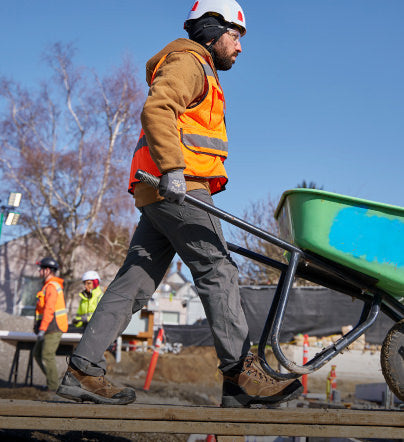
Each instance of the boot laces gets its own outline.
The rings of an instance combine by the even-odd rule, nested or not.
[[[107,388],[111,388],[112,386],[112,384],[108,381],[106,380],[105,376],[100,376],[99,375],[98,380],[102,386],[106,387]]]
[[[259,358],[257,356],[253,355],[248,355],[245,359],[244,366],[244,370],[248,375],[252,375],[259,378],[260,381],[274,383],[274,381],[271,377],[266,374],[260,366]]]

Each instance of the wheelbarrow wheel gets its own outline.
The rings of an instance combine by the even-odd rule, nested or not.
[[[401,400],[404,401],[404,320],[401,320],[392,327],[388,333],[383,343],[381,350],[381,362],[382,372],[385,379],[392,392]]]

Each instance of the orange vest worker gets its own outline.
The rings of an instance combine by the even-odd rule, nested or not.
[[[223,190],[228,180],[223,163],[228,153],[228,144],[224,116],[225,106],[224,95],[214,70],[206,58],[193,51],[185,51],[194,55],[203,67],[205,75],[205,94],[199,102],[188,107],[186,111],[178,117],[177,124],[178,135],[186,166],[184,173],[185,177],[204,178],[209,180],[210,190],[212,195]],[[135,174],[139,168],[155,176],[162,176],[150,155],[144,131],[142,130],[133,156],[128,191],[133,194],[135,185],[139,181],[135,178]],[[157,64],[153,73],[152,82],[159,67],[167,57],[165,55]]]
[[[61,331],[62,332],[67,332],[68,326],[68,317],[65,305],[63,290],[63,279],[53,276],[45,283],[41,291],[37,293],[37,301],[35,315],[37,329],[49,332]]]

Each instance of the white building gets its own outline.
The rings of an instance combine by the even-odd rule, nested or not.
[[[148,309],[154,311],[154,319],[156,327],[163,325],[180,325],[193,324],[198,320],[205,319],[205,315],[202,304],[194,286],[189,282],[181,271],[182,262],[178,261],[176,271],[168,275],[159,286],[148,305]]]

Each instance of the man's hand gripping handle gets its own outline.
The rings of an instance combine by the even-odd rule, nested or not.
[[[167,201],[179,204],[183,203],[186,193],[186,184],[182,169],[175,169],[177,170],[172,170],[165,173],[162,176],[159,180],[155,177],[152,177],[157,180],[157,188],[154,184],[154,180],[150,182],[152,176],[148,174],[147,179],[146,183],[149,184],[158,189],[160,195],[164,197]],[[146,173],[138,170],[135,177],[141,180],[138,176],[138,172]]]

